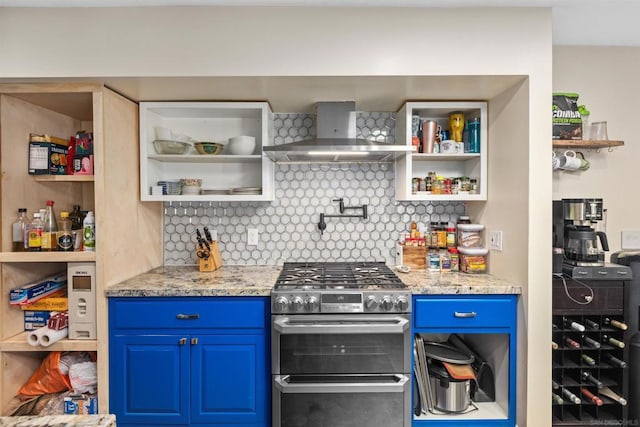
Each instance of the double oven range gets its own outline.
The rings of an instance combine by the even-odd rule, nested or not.
[[[271,294],[272,322],[272,427],[407,427],[411,425],[411,295],[404,284],[384,263],[372,262],[349,263],[285,263]]]

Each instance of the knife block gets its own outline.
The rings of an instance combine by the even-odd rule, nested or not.
[[[217,241],[210,242],[210,257],[205,259],[199,258],[199,272],[209,272],[214,271],[220,268],[223,264],[219,248]]]

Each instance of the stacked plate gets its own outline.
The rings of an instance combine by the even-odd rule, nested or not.
[[[258,195],[262,194],[262,188],[260,187],[240,187],[238,188],[234,188],[229,190],[229,194],[232,195]]]

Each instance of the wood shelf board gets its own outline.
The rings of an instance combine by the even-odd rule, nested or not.
[[[624,146],[624,141],[616,140],[552,140],[553,146],[555,148],[576,148],[595,149],[613,147]]]
[[[149,160],[153,160],[161,162],[176,163],[258,163],[262,161],[262,155],[182,155],[164,155],[155,154],[146,156]]]
[[[3,351],[26,352],[41,351],[96,351],[97,347],[97,340],[77,340],[63,339],[47,347],[39,346],[33,346],[27,343],[27,336],[29,332],[25,331],[10,338],[0,341],[0,350]]]
[[[33,175],[33,180],[41,182],[94,182],[94,175]]]
[[[38,263],[43,262],[96,262],[96,252],[90,252],[81,251],[73,252],[61,252],[53,251],[51,252],[0,252],[0,262],[34,262]]]

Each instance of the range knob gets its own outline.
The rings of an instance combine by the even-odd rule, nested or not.
[[[293,310],[296,312],[300,312],[304,310],[304,302],[302,298],[298,296],[297,296],[293,298],[292,302]]]
[[[365,306],[367,310],[372,311],[376,309],[378,307],[379,303],[377,299],[374,295],[370,295],[366,300],[365,302]]]
[[[409,304],[408,299],[404,296],[400,296],[396,299],[395,304],[399,311],[404,312],[408,310]]]
[[[286,312],[288,308],[289,304],[289,302],[287,298],[283,296],[278,296],[280,297],[277,297],[274,303],[274,308],[276,312]]]
[[[381,303],[382,308],[386,311],[390,311],[392,310],[394,305],[393,302],[389,296],[384,296]]]
[[[306,299],[306,305],[307,311],[312,312],[314,312],[317,308],[319,304],[317,298],[313,296],[311,296]]]

